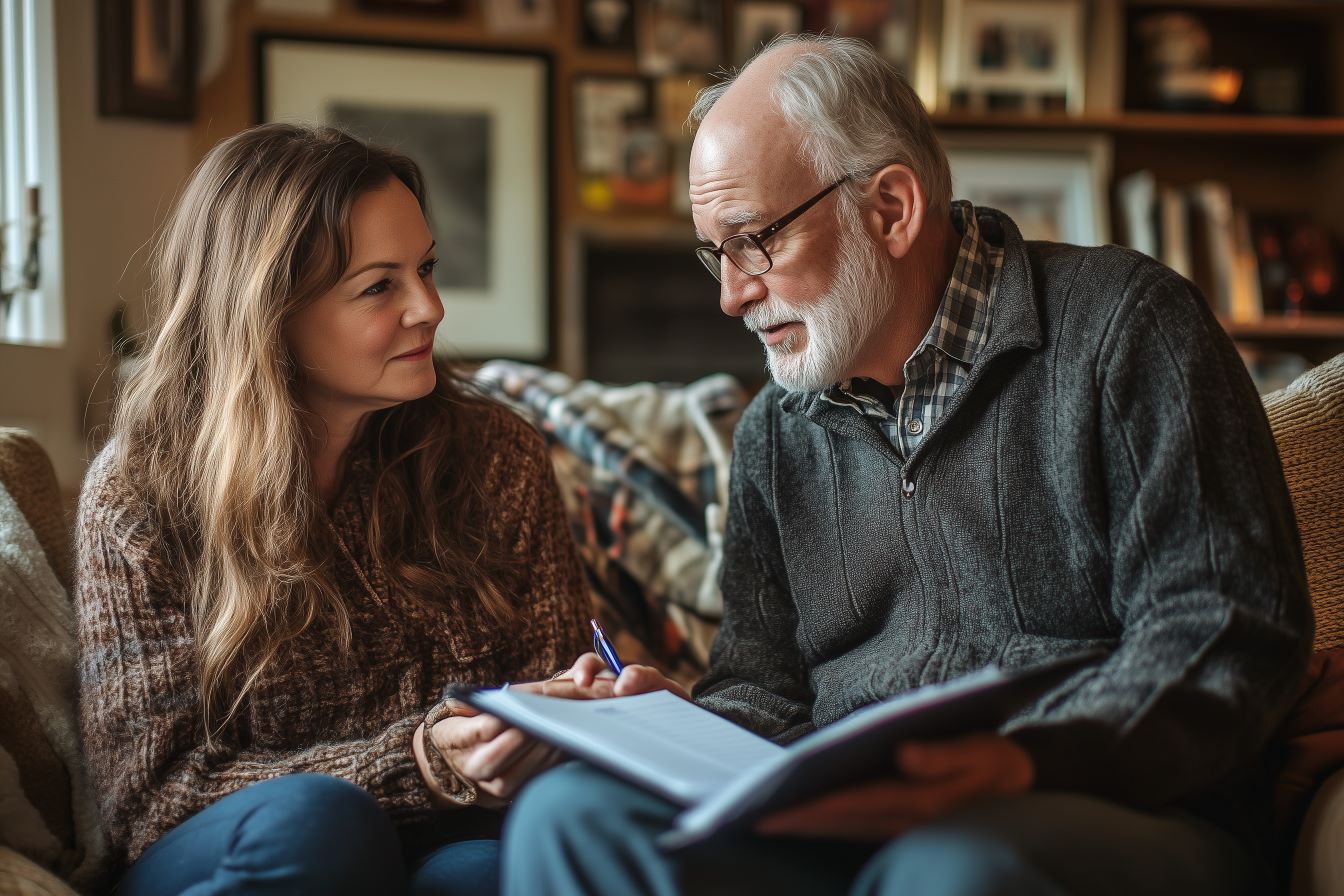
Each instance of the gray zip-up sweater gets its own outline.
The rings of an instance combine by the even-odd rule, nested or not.
[[[695,697],[705,706],[783,743],[876,700],[999,662],[1012,668],[1088,647],[1110,647],[1108,659],[1075,675],[1007,727],[1036,759],[1038,787],[1078,790],[1142,805],[1164,805],[1202,792],[1249,765],[1283,711],[1309,655],[1312,624],[1297,529],[1277,454],[1259,398],[1234,349],[1196,289],[1169,269],[1131,250],[1026,242],[1006,215],[1002,218],[1006,253],[993,305],[991,335],[949,409],[905,463],[869,421],[812,393],[788,393],[772,383],[756,397],[736,430],[724,571],[725,618]]]

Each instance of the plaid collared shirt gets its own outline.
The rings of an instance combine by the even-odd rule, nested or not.
[[[875,422],[900,456],[907,459],[944,413],[953,396],[964,383],[979,352],[989,335],[994,288],[1003,262],[1003,236],[993,219],[979,220],[969,201],[954,201],[951,212],[954,225],[963,236],[949,283],[929,331],[904,365],[904,385],[899,395],[890,387],[868,378],[846,379],[824,391],[822,396],[836,404],[850,407]]]

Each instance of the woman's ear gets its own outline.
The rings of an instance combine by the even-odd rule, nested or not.
[[[922,186],[912,169],[905,165],[893,164],[884,167],[874,174],[866,189],[867,207],[865,211],[865,223],[892,258],[903,258],[911,249],[921,230],[926,207]]]

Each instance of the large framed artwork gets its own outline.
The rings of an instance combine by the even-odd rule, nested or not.
[[[257,39],[257,120],[331,123],[412,157],[424,172],[431,227],[440,255],[434,278],[445,307],[445,319],[438,329],[437,350],[468,359],[505,358],[548,360],[553,289],[551,167],[550,60],[543,54],[473,50],[421,45],[356,42],[263,33]]]
[[[1112,148],[1108,138],[1097,136],[1054,135],[1028,136],[971,133],[950,135],[943,139],[952,172],[954,198],[970,200],[974,205],[993,207],[1008,214],[1016,222],[1025,239],[1058,241],[1081,245],[1099,245],[1110,241],[1107,185],[1110,178]]]
[[[197,4],[186,0],[97,0],[99,112],[103,115],[188,120],[192,118],[195,109]]]

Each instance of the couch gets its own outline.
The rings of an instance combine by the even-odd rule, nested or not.
[[[501,362],[483,367],[477,384],[533,420],[548,435],[566,504],[587,570],[594,609],[616,633],[621,655],[658,664],[685,681],[703,669],[717,605],[716,577],[731,431],[746,398],[730,379],[718,376],[681,388],[644,384],[612,390],[532,367]],[[65,894],[89,879],[103,849],[92,802],[71,745],[73,692],[69,606],[59,603],[71,583],[69,534],[52,466],[36,441],[22,430],[0,428],[0,894]],[[1293,896],[1344,894],[1344,672],[1344,360],[1344,354],[1264,399],[1298,517],[1316,619],[1315,660],[1276,742],[1282,766],[1274,819],[1285,840]],[[45,707],[32,692],[33,669],[53,669]],[[16,637],[14,622],[42,627],[50,644]]]

